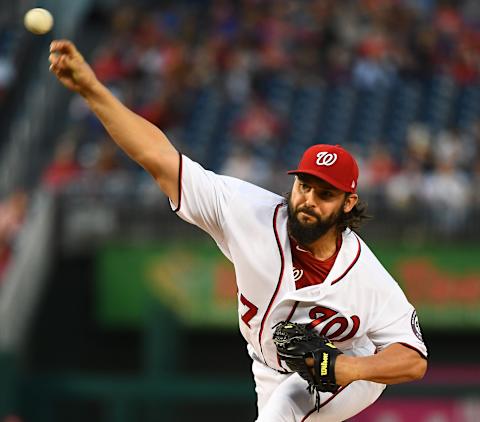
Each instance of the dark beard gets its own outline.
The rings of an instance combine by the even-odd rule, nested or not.
[[[293,237],[300,245],[308,245],[316,241],[324,235],[333,227],[337,225],[342,220],[343,210],[342,208],[336,213],[326,219],[322,219],[310,210],[305,208],[301,208],[295,211],[293,209],[291,205],[290,196],[288,198],[288,216],[287,227],[289,235]],[[303,212],[315,217],[317,221],[311,224],[302,224],[298,218],[298,212]]]

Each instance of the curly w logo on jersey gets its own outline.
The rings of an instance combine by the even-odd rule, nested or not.
[[[309,317],[313,320],[307,325],[311,329],[318,327],[320,335],[326,336],[330,339],[339,342],[345,341],[353,338],[359,329],[361,323],[360,318],[356,315],[351,316],[348,318],[336,310],[323,306],[316,306],[309,310]]]

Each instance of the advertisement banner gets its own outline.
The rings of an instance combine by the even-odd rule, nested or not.
[[[97,309],[99,321],[108,325],[137,325],[144,315],[146,295],[153,296],[175,313],[181,321],[189,325],[228,327],[237,325],[237,295],[233,265],[219,251],[211,240],[200,240],[193,242],[182,241],[145,245],[117,244],[106,247],[99,253],[97,263]],[[480,248],[463,245],[447,246],[436,245],[425,248],[410,247],[394,244],[381,244],[372,248],[379,259],[403,288],[407,296],[417,309],[423,328],[457,328],[480,327]]]

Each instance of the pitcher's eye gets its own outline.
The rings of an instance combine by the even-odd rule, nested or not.
[[[327,190],[328,191],[322,191],[319,196],[324,199],[329,199],[333,197],[334,196],[332,192]]]

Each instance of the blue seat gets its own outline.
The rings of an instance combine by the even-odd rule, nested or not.
[[[334,144],[341,144],[347,141],[352,120],[354,115],[357,92],[352,86],[345,85],[343,86],[335,86],[327,88],[326,96],[326,100],[322,109],[319,126],[316,134],[316,138],[315,142]]]
[[[453,123],[457,127],[464,130],[469,128],[480,116],[480,85],[476,84],[462,87],[459,91],[455,104],[455,114]]]
[[[383,137],[383,128],[390,92],[389,88],[379,88],[375,90],[361,90],[357,91],[357,100],[352,124],[350,132],[349,140],[355,144],[366,145],[376,142]]]
[[[221,94],[214,88],[210,87],[206,87],[199,92],[192,108],[192,112],[185,129],[183,138],[194,158],[197,160],[203,161],[207,159],[207,152],[211,143],[219,120],[222,103]]]
[[[385,117],[385,123],[383,133],[383,137],[389,144],[391,149],[398,151],[404,147],[408,127],[414,122],[419,119],[421,112],[421,106],[424,96],[424,88],[420,82],[402,80],[398,80],[392,90],[388,107]]]
[[[427,87],[425,99],[422,109],[424,113],[421,120],[425,122],[430,128],[433,133],[437,133],[442,130],[447,128],[451,125],[454,106],[454,100],[457,95],[458,88],[453,79],[447,75],[438,75],[433,77]]]

